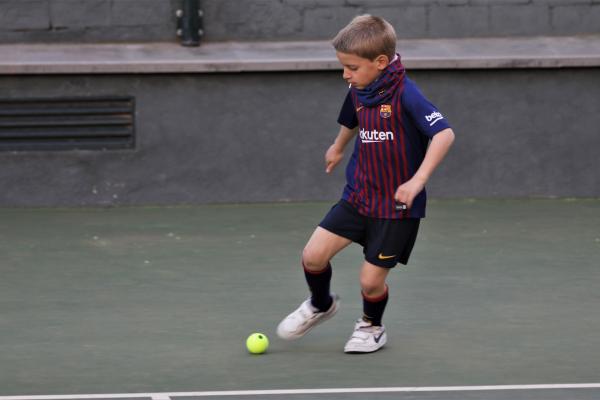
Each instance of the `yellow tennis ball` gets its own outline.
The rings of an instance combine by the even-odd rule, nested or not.
[[[253,333],[247,338],[246,342],[246,346],[249,352],[253,354],[260,354],[264,353],[267,349],[269,345],[269,341],[266,335],[259,333]]]

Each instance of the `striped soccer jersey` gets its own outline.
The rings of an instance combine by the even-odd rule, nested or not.
[[[396,219],[425,217],[426,197],[425,189],[415,198],[412,208],[406,211],[396,210],[394,196],[396,189],[413,176],[423,161],[429,140],[437,133],[451,126],[434,105],[428,101],[410,79],[404,77],[401,84],[388,102],[369,107],[360,103],[354,88],[349,90],[337,121],[351,130],[358,126],[359,130],[351,157],[346,169],[346,185],[341,197],[355,207],[360,214],[371,217]]]

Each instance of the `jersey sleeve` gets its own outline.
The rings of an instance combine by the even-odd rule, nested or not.
[[[402,106],[407,112],[419,131],[430,138],[439,132],[450,127],[448,122],[440,111],[428,100],[424,96],[416,86],[415,84],[407,80],[404,91],[402,95]]]
[[[338,123],[350,129],[354,129],[358,124],[358,120],[353,102],[350,90],[347,95],[340,111],[338,119]]]

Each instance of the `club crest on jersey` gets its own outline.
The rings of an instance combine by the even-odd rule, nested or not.
[[[382,104],[380,107],[380,116],[383,118],[390,118],[392,114],[392,110],[391,105],[387,104]]]

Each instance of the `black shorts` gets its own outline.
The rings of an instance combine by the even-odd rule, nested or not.
[[[359,214],[357,210],[344,200],[340,200],[329,212],[321,222],[319,226],[335,234],[353,241],[363,246],[363,252],[365,256],[365,260],[372,264],[386,268],[392,268],[398,263],[406,265],[416,240],[420,221],[420,218],[392,219],[384,219],[368,217]]]

